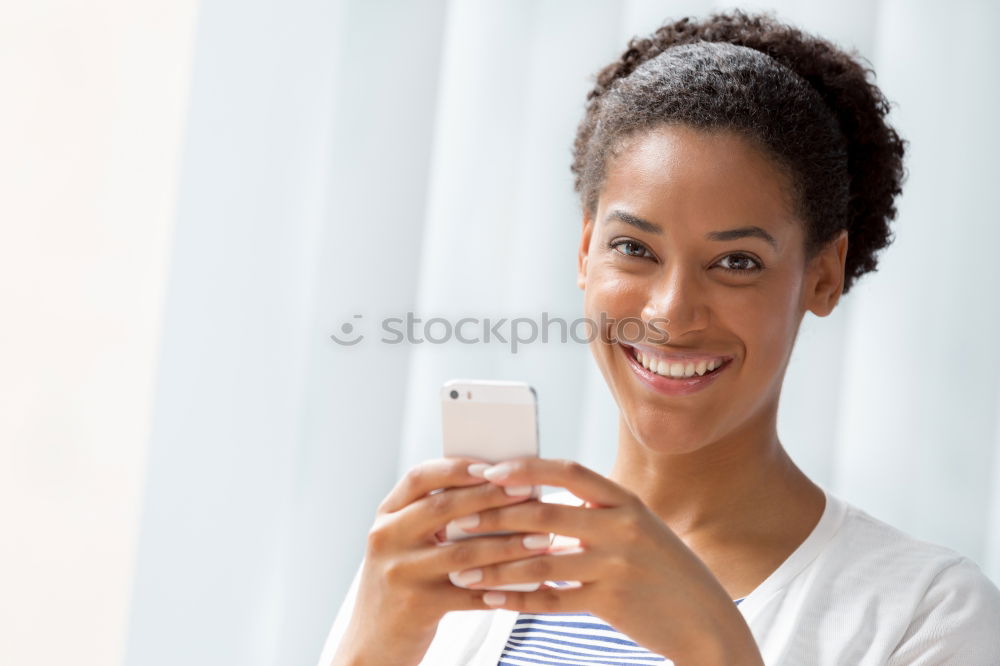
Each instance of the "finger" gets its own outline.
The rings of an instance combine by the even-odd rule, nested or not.
[[[492,482],[505,486],[536,485],[546,485],[564,488],[577,497],[596,506],[619,506],[636,500],[635,495],[620,485],[596,472],[572,460],[524,457],[505,461],[493,466],[485,471],[486,478]]]
[[[587,508],[533,500],[510,506],[495,507],[478,512],[478,524],[474,527],[463,528],[470,532],[488,533],[502,531],[552,533],[566,537],[572,537],[585,542],[595,542],[612,537],[616,529],[612,522],[617,510],[610,508]]]
[[[483,605],[492,609],[500,608],[528,613],[570,613],[589,612],[593,607],[593,594],[591,585],[583,585],[578,587],[554,588],[547,586],[531,592],[496,591],[492,590],[481,592]]]
[[[556,554],[541,554],[508,562],[487,565],[458,572],[457,576],[464,580],[479,579],[469,583],[470,587],[486,588],[515,583],[531,583],[549,581],[577,581],[581,583],[587,583],[602,579],[602,574],[600,570],[601,559],[582,548],[575,551]]]
[[[442,582],[423,588],[428,609],[432,608],[441,614],[448,611],[459,610],[492,610],[494,607],[488,605],[483,601],[483,590],[467,589],[455,586],[446,577],[442,577]]]
[[[519,606],[525,608],[527,612],[557,612],[564,607],[566,612],[585,612],[590,606],[589,597],[576,593],[583,591],[590,593],[589,586],[567,587],[558,588],[544,583],[537,591],[529,593],[509,592],[491,592],[505,597],[503,607],[512,608]],[[427,608],[443,612],[454,610],[492,610],[498,607],[495,603],[487,603],[483,589],[468,589],[453,585],[446,574],[419,586]],[[524,599],[524,595],[532,595],[527,603]],[[559,594],[559,597],[549,596],[544,593]],[[541,610],[550,607],[551,611]]]
[[[509,495],[503,487],[486,482],[463,488],[450,488],[420,498],[391,515],[402,538],[410,542],[428,538],[436,531],[456,519],[478,514],[484,510],[526,501],[531,497],[527,495]],[[460,525],[464,529],[465,525]]]
[[[496,604],[487,603],[483,589],[468,589],[453,585],[445,574],[437,580],[420,586],[422,596],[428,608],[433,608],[434,612],[456,610],[491,610],[497,608]],[[583,591],[590,592],[589,586],[559,588],[543,585],[537,591],[529,593],[512,592],[492,593],[506,595],[505,603],[510,603],[509,608],[519,604],[525,605],[521,595],[535,595],[530,602],[530,608],[540,608],[549,604],[556,613],[560,607],[570,608],[565,612],[574,612],[571,606],[577,605],[579,613],[588,609],[588,597],[572,593]],[[561,595],[558,599],[554,597],[549,599],[544,592]],[[540,609],[526,612],[545,612]]]
[[[451,487],[475,485],[484,483],[484,478],[469,473],[469,466],[474,464],[483,465],[484,461],[466,457],[453,457],[427,460],[411,468],[383,500],[379,507],[379,512],[387,513],[396,512],[434,490]]]
[[[452,583],[448,574],[442,573],[428,579],[425,575],[422,582],[414,582],[425,598],[428,605],[443,611],[456,610],[489,610],[495,607],[486,604],[483,598],[483,590],[466,588],[457,586]],[[405,575],[408,579],[414,570],[419,566],[419,558],[412,558],[407,562]],[[544,585],[539,589],[570,589]],[[477,537],[477,539],[485,539],[488,537]]]
[[[431,575],[446,575],[464,570],[531,557],[548,549],[548,535],[533,535],[541,538],[536,543],[524,540],[529,535],[519,534],[475,537],[429,547],[417,552],[411,561],[414,569],[427,572]]]

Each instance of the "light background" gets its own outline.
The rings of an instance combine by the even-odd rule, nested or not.
[[[607,472],[615,446],[615,407],[585,346],[537,344],[513,356],[504,345],[386,346],[369,339],[353,348],[336,347],[327,336],[359,313],[365,326],[388,314],[578,317],[575,259],[579,217],[568,168],[571,141],[593,73],[622,50],[628,36],[649,32],[665,19],[733,6],[702,1],[518,0],[146,0],[38,0],[0,8],[0,508],[0,664],[312,666],[359,558],[375,507],[405,468],[439,452],[437,386],[452,376],[526,380],[539,390],[543,455],[573,458]],[[824,486],[898,528],[965,553],[1000,582],[1000,362],[996,248],[1000,246],[997,175],[1000,48],[994,38],[1000,4],[983,1],[923,2],[853,0],[836,4],[788,1],[737,5],[775,9],[780,17],[861,51],[894,107],[891,120],[910,144],[894,244],[830,318],[806,317],[784,388],[778,433],[798,464]]]

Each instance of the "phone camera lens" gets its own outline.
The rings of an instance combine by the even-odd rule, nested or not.
[[[457,390],[452,390],[450,393],[450,397],[453,399],[457,399],[459,396],[459,394]]]

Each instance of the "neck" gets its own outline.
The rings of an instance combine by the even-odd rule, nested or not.
[[[685,541],[709,541],[737,538],[741,535],[778,534],[786,530],[804,505],[815,507],[823,492],[797,468],[780,443],[776,430],[776,406],[737,431],[688,453],[666,453],[670,448],[645,445],[636,440],[623,417],[619,416],[619,448],[610,478],[635,492],[651,510]]]

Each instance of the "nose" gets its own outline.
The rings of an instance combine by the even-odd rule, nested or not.
[[[676,261],[672,266],[668,267],[663,277],[652,287],[642,311],[642,318],[651,329],[666,334],[667,339],[657,340],[661,343],[680,339],[686,334],[705,330],[708,322],[708,306],[696,276]]]

